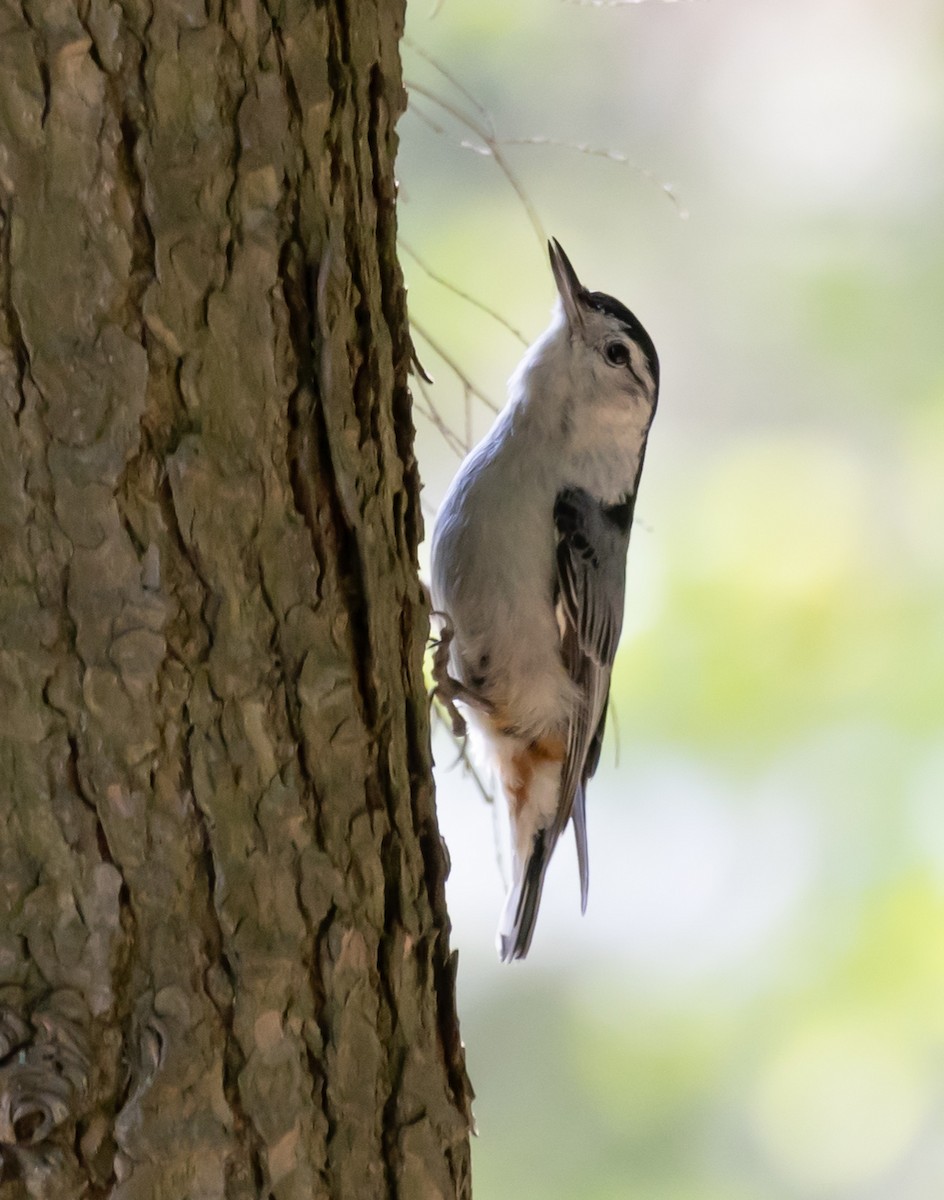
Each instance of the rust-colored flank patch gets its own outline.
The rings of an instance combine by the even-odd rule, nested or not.
[[[566,750],[564,739],[558,735],[548,735],[534,740],[512,757],[509,771],[503,773],[503,782],[513,808],[513,816],[517,817],[521,812],[528,798],[532,780],[536,770],[544,763],[563,762]]]

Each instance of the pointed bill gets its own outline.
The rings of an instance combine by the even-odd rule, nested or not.
[[[581,285],[568,258],[556,239],[551,239],[548,244],[551,267],[568,322],[572,330],[580,328],[584,322],[579,300],[586,289]]]

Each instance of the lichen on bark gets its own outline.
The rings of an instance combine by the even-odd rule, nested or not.
[[[395,122],[404,105],[398,54],[403,7],[384,3],[148,4],[135,0],[0,0],[0,865],[0,1196],[433,1198],[469,1195],[469,1095],[456,1023],[442,855],[433,804],[421,658],[428,620],[415,568],[420,517],[410,409],[404,293],[395,254]]]

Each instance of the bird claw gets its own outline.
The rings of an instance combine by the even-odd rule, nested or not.
[[[465,738],[468,732],[466,719],[456,707],[456,700],[487,714],[493,714],[493,705],[483,696],[449,674],[448,665],[451,644],[455,636],[455,631],[448,614],[435,610],[430,614],[441,621],[441,631],[438,639],[430,639],[435,647],[432,664],[432,674],[435,684],[430,696],[439,701],[449,718],[453,734],[457,738]]]
[[[448,674],[448,663],[451,644],[455,635],[455,630],[447,614],[435,611],[431,615],[439,618],[441,622],[441,631],[438,639],[431,639],[435,648],[432,659],[432,674],[435,684],[431,692],[431,699],[436,699],[448,715],[453,735],[457,738],[464,738],[467,734],[467,724],[465,719],[456,707],[455,701],[458,699],[470,702],[471,695],[462,683]]]

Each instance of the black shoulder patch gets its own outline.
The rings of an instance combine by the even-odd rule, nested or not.
[[[604,509],[605,516],[624,534],[628,533],[632,523],[634,503],[632,498],[626,497],[621,501]]]
[[[565,488],[556,497],[554,509],[554,519],[557,529],[562,533],[567,534],[572,533],[578,528],[579,520],[579,513],[577,505],[582,497],[588,495],[579,489]]]

